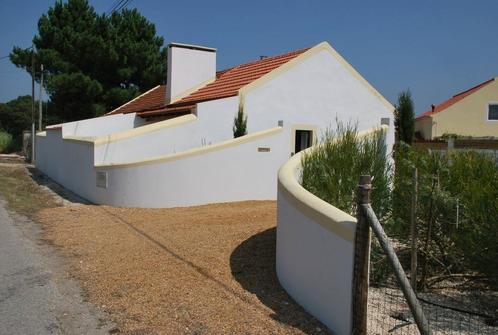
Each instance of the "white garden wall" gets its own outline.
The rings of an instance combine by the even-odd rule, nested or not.
[[[354,256],[354,241],[356,225],[356,219],[307,191],[300,185],[301,175],[301,159],[306,150],[295,155],[280,168],[278,176],[276,266],[278,279],[286,291],[304,308],[323,323],[335,334],[351,334],[352,324],[352,291]],[[363,136],[372,131],[368,130],[358,135]],[[388,127],[383,127],[385,132]]]
[[[136,116],[136,112],[127,114],[110,115],[72,122],[64,123],[62,126],[62,132],[63,136],[95,137],[135,128],[146,123],[144,119]]]
[[[82,197],[88,199],[94,198],[95,190],[95,172],[93,156],[93,145],[88,142],[76,140],[63,140],[61,134],[61,129],[47,130],[44,136],[38,134],[36,137],[36,168],[58,183]]]
[[[148,161],[134,163],[129,165],[99,166],[97,170],[108,173],[108,186],[105,198],[97,199],[97,202],[118,206],[131,207],[165,207],[188,206],[221,202],[249,200],[264,200],[275,199],[276,193],[276,169],[289,157],[280,148],[284,140],[280,127],[274,129],[205,147]],[[257,148],[267,148],[271,151],[261,151]]]
[[[179,152],[216,143],[233,138],[232,126],[234,117],[238,109],[238,97],[233,97],[198,104],[197,111],[197,119],[190,116],[185,116],[160,122],[165,127],[158,127],[160,124],[153,124],[142,127],[144,131],[137,135],[113,141],[99,145],[96,150],[96,162],[100,164],[121,163],[146,159]],[[154,128],[154,131],[145,131],[148,128]],[[189,121],[182,123],[181,118]],[[175,125],[170,127],[169,123]]]
[[[41,133],[37,137],[37,153],[41,157],[36,163],[38,169],[63,186],[94,203],[131,207],[171,207],[196,205],[219,202],[250,200],[270,200],[276,197],[276,172],[280,165],[288,159],[288,151],[280,150],[285,142],[284,133],[280,127],[268,130],[211,145],[161,157],[125,164],[99,165],[95,167],[93,159],[93,142],[89,141],[62,139],[60,129],[47,131],[44,137]],[[107,187],[97,187],[97,172],[106,173]]]

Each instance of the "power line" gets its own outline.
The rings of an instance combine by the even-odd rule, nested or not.
[[[125,7],[126,7],[130,0],[117,0],[114,4],[114,5],[110,11],[108,11],[108,14],[111,14],[124,8]]]
[[[122,1],[125,1],[123,0],[115,0],[106,13],[107,14],[109,14],[113,12]]]
[[[132,1],[133,0],[126,0],[124,4],[118,9],[116,10],[119,11],[127,7]]]

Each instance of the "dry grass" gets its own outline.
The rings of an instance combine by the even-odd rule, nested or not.
[[[45,240],[54,245],[67,261],[69,272],[80,281],[88,299],[105,311],[117,325],[116,333],[138,334],[326,334],[326,328],[291,300],[279,284],[275,272],[275,239],[276,209],[275,202],[246,202],[171,209],[128,209],[87,205],[61,205],[61,200],[33,181],[33,175],[23,167],[2,167],[0,169],[0,196],[6,200],[10,209],[31,218],[42,225]]]
[[[41,209],[57,207],[61,204],[48,192],[39,187],[37,183],[33,181],[28,170],[22,165],[14,166],[0,166],[0,196],[6,200],[9,209],[25,216],[31,218]]]

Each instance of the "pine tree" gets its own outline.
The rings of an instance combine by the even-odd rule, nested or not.
[[[414,105],[412,100],[410,91],[407,90],[400,93],[398,97],[398,102],[397,106],[395,110],[395,127],[399,141],[402,141],[406,143],[411,144],[413,140],[414,134],[414,127],[415,123],[414,114]]]
[[[87,0],[70,0],[66,1],[56,1],[38,21],[38,31],[33,39],[35,63],[45,65],[46,88],[57,115],[63,121],[71,121],[98,116],[119,106],[145,91],[165,81],[166,65],[166,50],[163,46],[164,41],[162,37],[157,36],[155,26],[144,17],[135,9],[125,9],[116,11],[109,15],[97,13]],[[10,60],[17,66],[31,72],[31,50],[14,47],[10,55]],[[34,78],[39,79],[38,71]]]

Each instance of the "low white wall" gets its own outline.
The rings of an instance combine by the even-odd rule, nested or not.
[[[280,283],[291,296],[310,313],[321,321],[335,334],[350,334],[352,327],[352,291],[354,256],[354,243],[356,219],[307,191],[300,185],[301,173],[301,160],[303,153],[314,149],[310,148],[295,155],[280,168],[278,178],[276,268]],[[368,134],[370,129],[359,134],[361,136]],[[385,132],[388,127],[383,127]]]
[[[221,202],[249,200],[267,200],[276,199],[277,170],[288,158],[288,150],[282,150],[283,144],[288,141],[281,127],[267,130],[211,145],[161,157],[124,164],[94,165],[94,141],[62,138],[61,130],[51,130],[37,136],[37,154],[40,158],[36,163],[37,168],[53,180],[91,202],[126,207],[168,207],[187,206]],[[97,172],[107,173],[107,187],[97,187]]]
[[[137,117],[135,113],[131,113],[127,114],[120,114],[104,116],[72,122],[64,123],[62,126],[62,132],[63,136],[95,137],[135,128],[146,123],[144,119]]]
[[[94,199],[95,202],[126,207],[165,207],[188,206],[212,203],[248,200],[270,200],[276,198],[276,173],[279,167],[288,157],[286,152],[280,149],[285,141],[280,127],[270,130],[206,147],[147,161],[121,165],[98,166],[97,170],[108,173],[108,186],[105,196]],[[265,147],[271,150],[262,152],[257,149]]]
[[[299,183],[301,152],[290,159],[279,172],[277,203],[277,223],[276,268],[280,283],[291,296],[310,313],[321,321],[336,334],[351,334],[352,291],[355,219],[308,192]]]
[[[193,115],[187,115],[154,124],[146,125],[141,129],[152,128],[156,130],[144,132],[100,145],[96,149],[96,162],[99,164],[122,163],[165,155],[179,152],[216,143],[233,138],[232,126],[234,117],[238,109],[238,96],[225,99],[221,99],[198,104],[197,109],[197,117],[193,119]]]
[[[84,198],[89,199],[92,197],[95,191],[95,174],[93,145],[88,142],[62,139],[61,129],[46,131],[45,136],[39,135],[36,136],[36,160],[35,162],[36,168],[48,176],[56,182]]]

